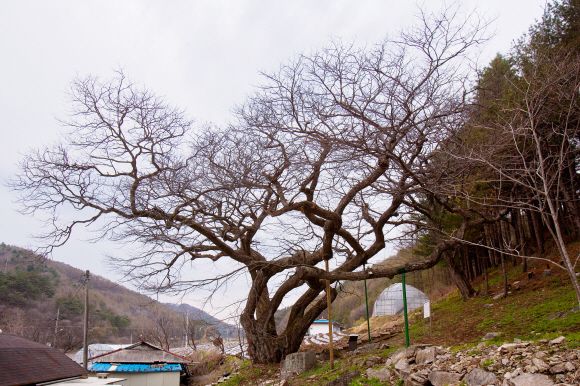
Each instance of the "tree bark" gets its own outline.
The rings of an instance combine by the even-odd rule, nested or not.
[[[542,256],[544,252],[544,244],[543,229],[543,225],[538,213],[534,211],[529,211],[528,214],[532,221],[531,222],[534,229],[535,237],[536,241],[537,253],[540,256]]]
[[[506,298],[508,294],[508,285],[506,268],[505,264],[504,253],[501,253],[500,251],[501,261],[502,270],[503,280],[503,297]]]
[[[240,318],[241,324],[245,332],[248,345],[248,353],[253,363],[258,364],[279,363],[287,354],[297,352],[301,345],[305,335],[313,321],[326,309],[326,294],[322,291],[325,287],[319,282],[309,284],[312,285],[292,307],[286,328],[279,334],[272,327],[274,323],[274,314],[276,310],[267,298],[267,290],[262,295],[264,307],[257,311],[258,317],[251,309],[245,308]],[[337,291],[332,287],[330,293],[332,301],[337,297]],[[323,296],[319,296],[322,292]]]
[[[454,260],[452,256],[446,251],[443,254],[443,258],[449,267],[451,275],[451,279],[455,285],[456,285],[464,299],[468,299],[474,296],[475,292],[476,292],[466,278],[465,275],[459,266]]]
[[[489,287],[488,272],[488,268],[486,263],[484,261],[484,269],[485,281],[486,291],[486,295],[489,295],[490,293]]]
[[[523,224],[523,218],[520,209],[516,209],[514,212],[516,223],[518,230],[518,236],[519,240],[520,252],[522,256],[522,271],[523,273],[527,272],[528,268],[527,266],[528,264],[527,258],[524,256],[527,256],[526,244],[525,235]]]

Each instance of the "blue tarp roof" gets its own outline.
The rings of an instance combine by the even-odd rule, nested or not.
[[[160,372],[164,372],[181,371],[181,364],[122,364],[116,365],[109,363],[94,363],[89,369],[89,371],[99,372],[130,373],[139,373]]]
[[[312,322],[315,323],[323,323],[328,324],[328,320],[326,319],[318,319]],[[341,325],[342,327],[342,324],[335,321],[332,321],[332,325],[333,324]]]

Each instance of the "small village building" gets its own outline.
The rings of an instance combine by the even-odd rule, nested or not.
[[[108,374],[115,377],[125,378],[128,380],[123,382],[123,386],[179,386],[181,377],[189,377],[189,370],[187,365],[191,363],[188,359],[170,352],[144,341],[107,353],[90,358],[93,363],[89,368],[92,374],[96,375],[101,374]]]
[[[87,375],[88,371],[55,348],[6,333],[0,333],[0,386],[39,385],[61,381],[77,379]]]
[[[107,385],[122,386],[126,384],[127,380],[126,378],[120,378],[106,377],[102,378],[91,377],[83,378],[69,380],[56,382],[56,383],[51,382],[48,384],[41,384],[37,386],[49,385],[52,386],[105,386]]]
[[[374,317],[390,315],[401,315],[404,313],[402,283],[396,283],[386,288],[377,298],[374,304],[372,316]],[[414,310],[423,306],[429,299],[427,295],[416,288],[406,284],[407,312]]]
[[[308,330],[307,334],[311,335],[324,334],[329,334],[329,321],[326,319],[316,319],[311,325]],[[332,327],[333,333],[341,332],[344,328],[344,326],[336,321],[332,321]]]
[[[113,344],[102,344],[99,343],[95,344],[89,344],[87,351],[88,352],[87,357],[90,358],[95,357],[99,355],[107,353],[130,346],[130,344],[119,345]],[[72,359],[76,362],[82,365],[83,363],[83,355],[84,349],[82,348],[76,352]],[[90,365],[93,363],[88,360],[88,364]]]

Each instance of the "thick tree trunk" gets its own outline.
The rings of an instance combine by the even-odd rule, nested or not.
[[[488,249],[488,253],[490,264],[490,266],[497,266],[496,259],[496,254],[491,236],[491,232],[488,226],[486,224],[484,227],[484,233],[486,238],[486,242]]]
[[[518,230],[518,235],[520,250],[522,257],[522,272],[525,273],[528,269],[527,264],[528,262],[526,257],[527,255],[525,235],[523,223],[523,218],[519,209],[516,209],[514,212],[516,223]]]
[[[326,309],[326,296],[323,292],[324,287],[315,282],[306,293],[302,295],[292,308],[285,331],[277,335],[274,324],[274,306],[267,297],[267,291],[263,292],[259,311],[246,307],[240,318],[241,324],[245,331],[248,345],[248,353],[253,363],[258,364],[278,363],[287,355],[298,351],[305,335],[313,321]],[[337,291],[331,287],[331,300],[336,299]]]
[[[484,275],[485,273],[485,277],[486,295],[489,296],[490,294],[489,286],[488,273],[488,269],[487,264],[484,263],[485,268]]]
[[[457,264],[451,255],[447,251],[443,253],[443,257],[450,269],[451,279],[455,285],[456,285],[464,299],[468,299],[474,296],[475,291],[466,278],[458,263]]]
[[[534,211],[529,211],[529,216],[532,220],[531,222],[534,229],[535,236],[537,249],[537,255],[542,256],[544,252],[544,243],[543,230],[543,226],[542,222],[538,213]]]
[[[461,250],[461,254],[463,257],[463,265],[464,269],[463,270],[465,274],[467,281],[472,281],[473,277],[471,271],[471,266],[468,255],[466,246],[462,244]]]
[[[500,231],[499,238],[502,242],[501,243],[501,250],[508,250],[508,252],[515,248],[515,244],[511,230],[510,224],[506,221],[501,221],[499,224]],[[516,256],[512,255],[508,255],[512,261],[514,266],[518,265],[517,264]],[[504,258],[505,260],[505,255]]]
[[[504,298],[507,297],[508,293],[508,288],[507,273],[505,264],[504,253],[500,253],[501,257],[501,261],[503,280],[503,296]]]

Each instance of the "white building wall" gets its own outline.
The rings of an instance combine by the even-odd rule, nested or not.
[[[310,335],[323,334],[328,334],[329,330],[328,323],[313,323],[310,327],[309,329]],[[340,332],[341,330],[339,326],[335,324],[333,324],[333,332]]]
[[[122,384],[125,386],[179,386],[180,378],[180,372],[174,371],[175,372],[152,373],[113,373],[116,378],[120,377],[127,378],[127,381],[123,381]]]

